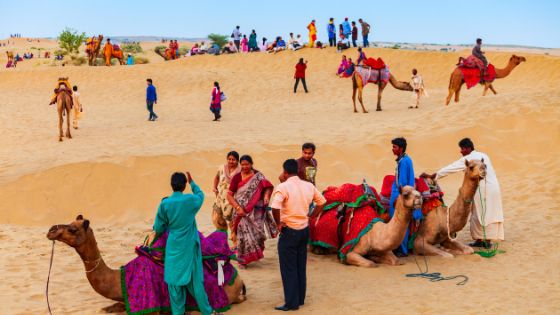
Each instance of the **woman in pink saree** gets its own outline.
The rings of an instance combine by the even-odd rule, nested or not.
[[[234,207],[232,231],[235,236],[234,245],[237,245],[237,258],[241,268],[246,267],[249,263],[257,261],[264,257],[265,241],[267,238],[267,233],[273,238],[277,236],[277,228],[270,212],[267,208],[273,188],[273,186],[265,177],[262,173],[257,170],[253,169],[253,162],[251,156],[245,155],[240,158],[241,172],[232,177],[230,186],[227,197],[230,204]]]

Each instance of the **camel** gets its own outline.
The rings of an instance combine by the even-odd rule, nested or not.
[[[100,253],[93,231],[90,227],[90,220],[84,220],[83,215],[78,215],[76,220],[67,225],[55,225],[50,228],[47,234],[49,240],[62,242],[74,248],[82,260],[86,271],[86,276],[91,285],[96,292],[104,297],[117,302],[117,303],[106,308],[104,310],[113,312],[124,311],[125,307],[123,303],[124,299],[122,295],[121,280],[121,271],[109,268],[105,263]],[[244,283],[238,275],[232,285],[225,285],[224,289],[227,295],[230,304],[237,304],[246,301]],[[160,312],[153,312],[152,315],[158,315]]]
[[[66,137],[70,139],[72,138],[70,130],[70,118],[72,106],[72,101],[70,91],[65,88],[67,87],[63,84],[60,84],[58,89],[59,93],[58,91],[56,98],[58,116],[59,124],[58,122],[59,130],[59,141],[62,142],[63,140],[63,132],[64,114],[67,118],[66,120],[67,126],[66,133]]]
[[[362,99],[362,95],[364,84],[359,74],[355,71],[352,76],[353,89],[353,93],[352,97],[354,108],[354,112],[357,113],[356,102],[356,91],[358,91],[358,99],[362,107],[363,113],[368,113],[364,106]],[[400,90],[409,91],[413,91],[412,86],[407,82],[397,81],[395,77],[390,73],[389,82],[394,88]],[[382,95],[383,91],[387,85],[387,82],[382,82],[380,79],[376,85],[378,85],[377,106],[376,111],[382,111],[381,103]]]
[[[86,48],[86,53],[88,57],[88,65],[91,66],[96,66],[97,62],[96,61],[100,51],[101,43],[103,39],[103,35],[98,35],[97,39],[94,37],[91,38],[91,42],[89,42]]]
[[[344,263],[361,267],[375,267],[377,262],[392,265],[400,265],[403,263],[391,252],[400,245],[404,238],[410,222],[412,218],[412,210],[422,207],[422,198],[420,193],[410,186],[405,186],[401,188],[401,194],[398,198],[395,205],[395,213],[392,219],[388,223],[380,222],[375,223],[369,232],[363,235],[352,250],[347,255]],[[326,249],[319,247],[312,246],[312,252],[316,254],[325,254],[332,253],[333,249]]]
[[[441,206],[428,213],[421,224],[414,242],[414,253],[422,255],[438,255],[449,258],[455,257],[452,254],[470,254],[474,253],[473,248],[465,245],[456,240],[452,239],[451,236],[462,230],[465,226],[468,218],[474,206],[474,199],[480,180],[484,179],[486,172],[486,167],[483,160],[472,160],[470,161],[464,161],[467,167],[465,173],[463,183],[460,189],[457,198],[449,208]],[[440,243],[444,249],[436,247]]]
[[[124,57],[122,49],[116,50],[113,48],[115,47],[111,42],[110,44],[110,39],[108,39],[104,47],[103,54],[103,56],[105,60],[106,66],[111,66],[111,62],[112,58],[114,58],[118,59],[120,65],[125,65]]]
[[[454,100],[457,104],[459,101],[461,88],[464,83],[463,75],[458,66],[452,73],[450,79],[449,87],[449,91],[448,95],[446,99],[446,105],[450,105],[449,104],[454,94],[455,96]],[[517,67],[521,62],[525,62],[527,58],[520,56],[512,55],[509,60],[508,64],[505,68],[501,69],[496,68],[496,79],[506,78],[516,66]],[[483,85],[484,85],[483,96],[487,94],[489,88],[494,94],[498,94],[497,93],[492,84],[492,82],[484,82]]]
[[[9,61],[13,61],[14,59],[14,55],[12,51],[6,51],[7,59]]]

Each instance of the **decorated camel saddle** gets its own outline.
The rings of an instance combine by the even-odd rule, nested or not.
[[[472,88],[474,86],[479,83],[484,82],[493,82],[496,77],[496,73],[495,68],[492,64],[488,64],[488,65],[484,72],[484,76],[482,79],[481,76],[482,71],[484,68],[484,64],[482,60],[471,54],[468,58],[460,57],[457,65],[463,74],[463,78],[466,84],[468,89]]]
[[[98,38],[94,36],[95,37],[88,38],[86,41],[86,53],[92,53],[95,49],[96,45],[99,43]]]
[[[164,281],[164,264],[165,250],[168,233],[157,236],[149,245],[145,240],[145,244],[136,247],[137,257],[121,268],[122,290],[127,314],[145,314],[158,311],[171,311],[167,284]],[[237,271],[230,261],[235,258],[227,242],[227,233],[219,230],[206,237],[199,232],[203,262],[204,285],[210,304],[216,311],[223,312],[230,308],[228,297],[224,289],[224,285],[233,283],[237,275]],[[187,310],[194,311],[199,310],[192,295],[187,294]]]
[[[374,224],[381,221],[386,222],[388,219],[388,214],[379,202],[380,198],[376,190],[365,182],[361,185],[347,184],[337,187],[329,187],[322,193],[327,201],[323,210],[318,217],[310,219],[310,245],[338,252],[339,259],[344,262],[348,253],[353,249],[363,235],[367,233],[372,228]]]
[[[54,90],[54,94],[51,98],[51,100],[50,104],[55,104],[56,102],[57,97],[59,93],[66,93],[70,96],[73,96],[72,95],[72,90],[68,77],[62,77],[58,79],[56,86]],[[73,99],[70,97],[71,107],[72,109],[73,105]]]
[[[421,193],[423,201],[422,206],[422,214],[425,219],[427,214],[440,206],[444,206],[443,199],[444,193],[436,182],[431,179],[425,178],[416,178],[415,180],[416,190]],[[384,177],[381,193],[381,203],[384,209],[388,212],[390,205],[390,199],[392,187],[395,177],[394,175],[388,175]],[[412,220],[409,227],[409,232],[411,236],[409,239],[408,248],[412,250],[415,237],[419,229],[421,222],[416,222]]]
[[[381,58],[368,58],[364,60],[363,65],[356,66],[355,71],[361,78],[364,86],[368,83],[372,83],[376,84],[381,82],[386,83],[389,81],[390,76],[390,72],[388,67]]]

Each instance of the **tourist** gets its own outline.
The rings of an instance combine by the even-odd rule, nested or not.
[[[74,129],[78,129],[78,121],[80,118],[83,109],[80,97],[80,95],[78,92],[78,88],[77,86],[73,86],[72,100],[73,102],[73,127]]]
[[[134,65],[134,60],[132,54],[128,54],[127,61],[127,65]]]
[[[339,31],[338,33],[339,37],[339,42],[344,36],[344,32],[343,25],[341,24],[339,24]]]
[[[236,27],[233,31],[231,35],[231,39],[232,37],[234,40],[235,45],[237,49],[237,51],[240,51],[241,34],[240,30],[240,26],[236,26]]]
[[[228,41],[230,42],[223,48],[222,52],[225,53],[231,54],[232,53],[237,53],[237,49],[233,42],[232,41]]]
[[[262,43],[260,47],[259,46],[260,50],[260,51],[264,52],[267,51],[268,46],[267,42],[267,38],[265,37],[262,38]]]
[[[288,48],[294,51],[295,51],[302,48],[303,47],[299,41],[298,39],[294,38],[294,34],[292,33],[290,33],[290,38],[288,44]]]
[[[315,42],[317,39],[317,33],[315,24],[315,20],[312,20],[310,24],[306,27],[309,31],[309,47],[312,48],[314,47]]]
[[[352,28],[349,22],[347,16],[342,24],[343,26],[343,33],[346,39],[351,37],[352,29]]]
[[[415,187],[415,181],[413,164],[411,158],[406,154],[407,143],[405,138],[400,137],[392,140],[392,151],[395,156],[397,156],[396,162],[397,162],[395,177],[391,190],[389,215],[391,219],[395,214],[395,203],[400,194],[400,189],[405,186]],[[404,239],[398,248],[394,252],[397,257],[406,257],[408,254],[408,244],[409,232],[407,228]],[[421,216],[421,208],[414,211],[419,210]],[[414,213],[415,217],[419,214],[418,213]]]
[[[336,28],[334,22],[334,18],[330,18],[329,21],[327,28],[327,30],[329,41],[329,46],[331,47],[335,47],[336,45]]]
[[[356,22],[354,21],[351,22],[352,27],[351,34],[352,45],[354,48],[357,47],[358,31],[358,27],[357,29]]]
[[[337,76],[339,76],[345,72],[348,67],[348,61],[346,55],[343,55],[342,58],[341,62],[337,71]]]
[[[164,280],[168,287],[172,314],[184,314],[187,297],[187,292],[195,299],[200,312],[204,315],[213,314],[204,286],[204,278],[202,266],[202,257],[199,234],[195,218],[203,203],[204,194],[192,178],[188,171],[186,175],[182,173],[174,173],[171,177],[171,186],[173,190],[173,194],[165,198],[161,202],[156,215],[153,228],[156,233],[161,234],[168,230],[168,237],[165,250]],[[193,194],[183,194],[187,183],[190,184]]]
[[[256,30],[252,30],[251,34],[250,34],[248,43],[249,47],[249,51],[252,52],[259,51],[259,49],[257,41],[257,35],[255,31]]]
[[[412,73],[411,84],[413,88],[414,94],[416,97],[416,102],[415,106],[409,106],[409,109],[415,108],[417,109],[419,108],[420,100],[421,96],[423,96],[425,92],[424,84],[422,76],[418,74],[417,69],[412,69]]]
[[[294,75],[295,81],[294,89],[294,93],[296,93],[300,79],[302,83],[306,94],[308,91],[306,84],[305,77],[305,73],[307,66],[307,62],[306,60],[305,62],[303,58],[300,58],[299,62],[296,64],[295,68],[296,70]]]
[[[276,47],[274,48],[274,52],[276,53],[283,50],[286,50],[286,44],[284,40],[279,36],[276,41]]]
[[[297,161],[298,169],[297,174],[301,180],[306,181],[315,185],[315,182],[317,170],[317,161],[314,157],[316,149],[316,146],[312,143],[304,143],[302,146],[302,155]],[[288,178],[284,177],[284,173],[279,176],[279,182],[283,182]]]
[[[473,47],[472,51],[472,55],[479,59],[483,64],[483,67],[479,70],[481,70],[481,76],[483,79],[488,62],[485,56],[485,52],[482,51],[481,47],[482,43],[482,39],[478,38],[476,41],[476,45]]]
[[[248,46],[248,40],[245,34],[244,34],[242,39],[241,42],[241,50],[242,52],[247,53],[249,51]]]
[[[249,263],[256,262],[264,257],[265,241],[267,237],[267,233],[273,237],[277,236],[277,229],[271,214],[266,208],[270,200],[273,186],[260,171],[254,169],[252,157],[245,155],[240,158],[241,172],[232,177],[227,197],[229,202],[235,209],[233,216],[232,230],[235,235],[237,246],[237,254],[238,262],[241,268],[245,269]]]
[[[343,52],[341,51],[350,48],[350,40],[344,35],[343,34],[341,39],[337,44],[337,48],[338,52]]]
[[[366,22],[361,19],[361,18],[357,21],[361,24],[363,41],[363,47],[369,47],[369,40],[368,38],[370,30],[370,25]]]
[[[213,113],[215,117],[213,121],[218,121],[221,117],[220,110],[221,112],[221,92],[220,87],[218,82],[214,82],[214,86],[212,90],[211,97],[210,111]]]
[[[155,104],[157,104],[157,96],[156,89],[153,83],[152,79],[148,78],[147,81],[146,100],[147,104],[147,108],[149,112],[149,121],[155,121],[159,118],[153,110],[154,103]]]
[[[232,240],[236,239],[231,233],[231,226],[233,211],[233,206],[226,200],[232,177],[238,174],[241,170],[239,163],[239,155],[236,151],[232,151],[226,154],[227,163],[219,167],[218,171],[214,179],[213,186],[213,191],[216,197],[213,207],[213,217],[216,216],[218,220],[224,220],[230,229],[230,235]]]
[[[275,310],[286,311],[295,310],[304,305],[306,293],[307,244],[309,240],[308,215],[309,208],[313,201],[317,205],[314,212],[321,212],[326,200],[322,195],[313,185],[298,178],[298,164],[296,160],[290,159],[283,163],[283,175],[287,179],[277,187],[270,203],[275,220],[281,233],[278,243],[278,252],[284,295],[284,305],[276,307]]]
[[[360,65],[364,62],[367,58],[364,52],[363,51],[362,47],[359,47],[358,50],[359,55],[357,60],[357,64]]]
[[[178,40],[174,40],[174,44],[175,54],[176,58],[179,58],[180,56],[179,49],[179,45],[177,41]]]
[[[355,70],[355,65],[352,60],[352,58],[348,58],[348,65],[347,69],[339,76],[345,78],[350,77],[352,76]]]
[[[480,183],[474,198],[474,204],[470,219],[470,228],[471,236],[475,242],[469,244],[470,246],[492,248],[492,241],[504,241],[504,221],[502,204],[501,189],[492,163],[487,154],[475,150],[474,144],[470,138],[464,138],[459,142],[460,152],[462,157],[449,165],[441,169],[434,174],[430,175],[423,173],[421,177],[429,177],[437,180],[454,173],[465,171],[468,161],[475,160],[479,160],[486,165],[486,176]]]

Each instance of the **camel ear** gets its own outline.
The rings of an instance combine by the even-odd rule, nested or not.
[[[468,167],[469,167],[469,162],[466,158],[465,160],[465,166]]]
[[[83,216],[81,214],[77,216],[76,219],[77,220],[83,220]]]
[[[90,222],[89,220],[85,220],[83,223],[83,227],[86,232],[87,232],[88,228],[89,228]]]

